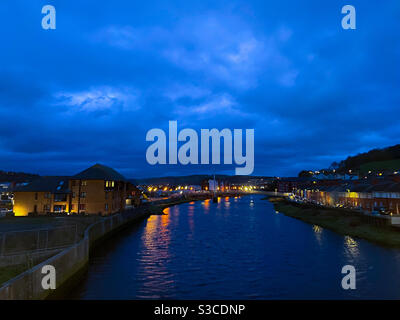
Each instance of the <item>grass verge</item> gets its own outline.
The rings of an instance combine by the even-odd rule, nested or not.
[[[274,198],[270,197],[268,200],[273,203],[276,210],[286,215],[303,221],[312,224],[328,229],[343,235],[347,235],[352,237],[365,239],[382,245],[394,247],[400,247],[400,229],[392,226],[378,226],[368,223],[364,217],[360,214],[348,211],[344,211],[333,209],[317,208],[309,205],[293,204],[282,198]]]
[[[0,287],[7,281],[15,277],[25,271],[29,269],[29,267],[24,264],[20,265],[3,267],[0,267]]]

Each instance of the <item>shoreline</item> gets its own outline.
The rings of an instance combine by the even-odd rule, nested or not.
[[[365,218],[360,214],[339,210],[332,208],[318,208],[310,205],[294,204],[280,197],[267,197],[263,199],[270,201],[273,205],[275,210],[290,217],[303,221],[303,222],[319,226],[337,233],[343,235],[366,240],[373,243],[388,247],[396,248],[400,248],[400,229],[392,226],[387,226],[383,225],[379,226],[368,223]]]
[[[173,199],[169,202],[149,203],[148,208],[150,215],[164,215],[163,211],[164,209],[172,206],[186,203],[196,201],[202,201],[211,199],[214,197],[211,195],[200,195],[196,196],[178,199]],[[218,197],[232,197],[243,196],[247,195],[247,193],[222,193],[215,195]],[[160,200],[163,201],[165,200]]]
[[[25,269],[21,272],[0,284],[0,300],[7,299],[57,299],[62,298],[69,289],[84,276],[86,270],[90,259],[90,253],[102,242],[112,238],[117,231],[152,215],[163,215],[163,209],[173,206],[194,201],[203,201],[208,199],[212,199],[212,195],[197,196],[163,200],[153,203],[149,203],[142,206],[133,211],[133,215],[123,212],[97,221],[87,227],[84,232],[84,237],[78,242],[56,254],[33,266],[29,269]],[[57,278],[57,289],[50,292],[44,292],[38,285],[41,278],[40,267],[46,264],[60,265],[59,269],[63,270],[62,275]],[[234,193],[236,194],[220,193],[217,197],[234,196],[241,196],[245,194]],[[15,289],[26,291],[30,293],[17,293]],[[65,262],[67,256],[72,256],[68,263]],[[35,290],[32,283],[35,283]],[[124,216],[128,214],[129,218]]]
[[[21,273],[13,278],[0,285],[0,300],[32,300],[57,299],[63,295],[83,273],[88,264],[91,251],[101,242],[111,237],[117,231],[150,215],[150,212],[145,209],[133,210],[113,215],[92,224],[85,230],[83,239],[46,260]],[[57,289],[48,291],[42,288],[41,283],[43,276],[42,267],[46,265],[51,265],[57,270],[56,283]]]

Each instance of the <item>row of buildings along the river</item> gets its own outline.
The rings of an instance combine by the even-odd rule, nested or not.
[[[41,215],[51,213],[94,214],[109,215],[135,206],[140,203],[140,192],[137,187],[115,170],[103,165],[97,164],[73,176],[45,176],[37,178],[25,183],[20,183],[10,188],[8,193],[12,194],[12,199],[10,199],[13,205],[12,210],[16,216],[26,216],[30,214],[36,214]],[[7,197],[7,192],[2,195]],[[2,201],[7,201],[4,197]]]
[[[103,165],[97,164],[73,176],[37,176],[22,182],[0,183],[0,193],[1,197],[0,214],[7,212],[16,216],[55,214],[93,214],[108,215],[138,206],[143,199],[155,200],[167,197],[180,197],[192,193],[202,193],[234,191],[251,191],[257,179],[246,179],[246,186],[239,183],[231,183],[222,179],[205,179],[198,184],[173,185],[169,184],[153,185],[135,185],[132,180],[128,180],[115,170]]]
[[[400,174],[398,172],[388,175],[376,175],[364,177],[360,180],[357,176],[352,175],[338,179],[333,178],[329,179],[316,179],[315,177],[285,178],[279,179],[277,185],[277,191],[290,194],[297,199],[331,207],[344,207],[357,209],[369,212],[379,212],[389,214],[400,214]]]

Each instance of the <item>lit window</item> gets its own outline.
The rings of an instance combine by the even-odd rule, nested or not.
[[[114,181],[106,181],[106,188],[113,188],[114,186]]]

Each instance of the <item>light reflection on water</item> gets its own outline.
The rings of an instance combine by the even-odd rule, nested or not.
[[[102,245],[91,259],[88,276],[72,294],[71,298],[92,299],[154,299],[158,298],[197,299],[341,299],[400,298],[400,251],[378,246],[360,239],[339,235],[315,225],[311,225],[275,212],[271,203],[261,200],[262,196],[246,196],[239,198],[221,198],[217,204],[209,200],[188,203],[164,209],[165,215],[154,215]],[[357,271],[357,290],[342,290],[341,285],[341,268],[347,264],[354,265]]]
[[[322,234],[323,228],[319,226],[315,225],[313,225],[313,228],[312,226],[314,233],[315,237],[319,245],[323,244],[322,243]]]

